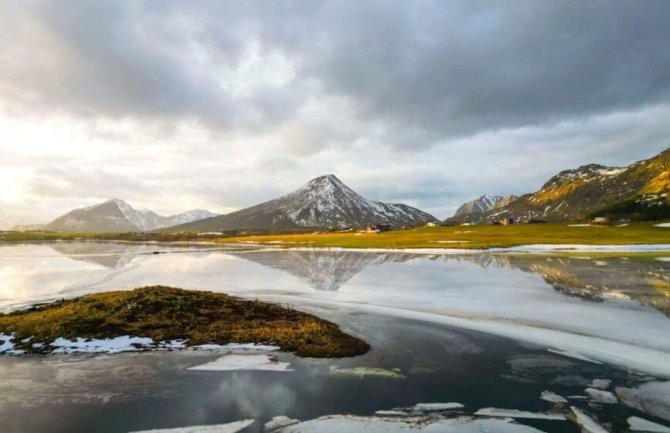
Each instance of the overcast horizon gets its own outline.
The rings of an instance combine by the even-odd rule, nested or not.
[[[114,198],[167,215],[199,207],[224,214],[286,194],[317,176],[332,173],[365,198],[413,205],[442,219],[452,214],[459,205],[483,194],[520,194],[535,191],[556,172],[590,163],[620,166],[651,157],[670,146],[670,2],[513,0],[507,2],[463,1],[362,1],[303,2],[139,1],[95,2],[5,1],[0,9],[0,216],[42,223],[75,208]]]

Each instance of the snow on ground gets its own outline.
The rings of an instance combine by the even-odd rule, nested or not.
[[[292,425],[275,431],[283,433],[357,433],[361,432],[372,433],[394,433],[415,432],[438,433],[541,433],[541,431],[531,427],[519,424],[509,419],[480,419],[469,417],[462,417],[447,419],[438,419],[422,417],[416,418],[389,418],[338,415],[334,416],[328,416]]]
[[[107,339],[87,339],[80,337],[74,340],[59,337],[51,343],[52,350],[49,354],[55,355],[72,354],[112,354],[128,352],[143,351],[183,350],[187,349],[205,351],[234,352],[241,351],[257,351],[268,352],[280,350],[277,346],[249,343],[240,344],[234,343],[225,345],[213,344],[206,344],[188,347],[185,340],[174,340],[155,342],[150,338],[140,337],[121,336]],[[8,335],[0,333],[0,354],[17,355],[23,354],[24,350],[14,350],[13,334]],[[43,343],[35,343],[32,347],[43,347]]]
[[[670,222],[666,223],[664,223],[656,224],[655,227],[668,228],[670,228]]]
[[[253,424],[255,421],[252,419],[248,419],[225,424],[211,425],[195,426],[165,429],[157,429],[132,432],[130,433],[236,433],[241,431]]]
[[[596,422],[596,421],[579,409],[575,407],[571,407],[571,410],[575,418],[575,422],[582,428],[582,432],[587,433],[610,433]]]
[[[490,408],[483,408],[477,411],[474,415],[504,418],[542,419],[549,420],[566,420],[565,415],[557,413],[545,413],[522,411],[514,409],[506,409],[494,408],[488,407]]]
[[[545,390],[541,394],[540,399],[554,403],[567,403],[567,399],[553,392]]]
[[[665,426],[648,420],[633,416],[627,419],[631,431],[640,431],[652,433],[670,433],[670,427]]]
[[[649,382],[641,385],[636,388],[616,388],[616,394],[623,403],[633,408],[663,419],[670,421],[670,382]]]
[[[268,354],[229,354],[208,363],[188,368],[188,370],[197,371],[226,371],[249,370],[274,371],[279,371],[284,372],[289,371],[293,371],[288,363],[278,361]]]
[[[135,351],[141,350],[154,344],[152,338],[145,338],[124,336],[107,339],[94,339],[88,340],[80,337],[73,341],[63,338],[57,338],[51,345],[55,348],[51,354],[97,353],[117,353]]]

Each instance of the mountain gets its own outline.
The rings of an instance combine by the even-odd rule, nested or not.
[[[459,219],[466,221],[476,219],[489,210],[495,209],[506,206],[518,197],[513,195],[503,196],[486,194],[463,204],[458,208],[453,217],[455,219]]]
[[[625,218],[636,220],[656,220],[670,217],[670,148],[654,157],[625,167],[612,167],[595,164],[586,165],[575,169],[562,171],[548,180],[539,191],[524,195],[504,206],[498,206],[488,210],[477,218],[477,222],[491,222],[502,219],[512,219],[521,220],[540,219],[550,221],[570,221],[585,220],[598,216],[609,217],[614,219]]]
[[[148,231],[205,218],[216,216],[217,215],[206,210],[193,210],[170,216],[162,216],[150,210],[137,210],[122,200],[112,199],[99,204],[84,208],[76,209],[65,214],[44,226],[45,230],[65,232],[94,232],[98,233],[111,232],[127,232]]]
[[[340,228],[357,226],[362,227],[373,224],[389,224],[396,227],[421,224],[436,220],[432,215],[415,208],[402,204],[392,204],[368,200],[355,192],[333,175],[326,175],[314,179],[295,191],[284,196],[246,209],[204,220],[169,228],[170,231],[218,231],[241,230],[288,230],[302,227],[317,228]]]

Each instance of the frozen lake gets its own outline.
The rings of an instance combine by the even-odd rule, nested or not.
[[[106,356],[0,357],[0,431],[24,432],[118,432],[230,422],[248,418],[258,421],[245,431],[259,431],[263,423],[278,415],[307,420],[330,414],[373,415],[376,411],[413,406],[419,403],[461,402],[464,415],[489,407],[536,412],[562,411],[540,395],[546,390],[569,400],[563,406],[575,406],[592,415],[612,431],[628,431],[627,418],[634,416],[668,424],[658,413],[646,413],[617,402],[605,402],[617,387],[634,388],[648,382],[665,382],[670,376],[670,261],[658,259],[567,257],[494,254],[419,256],[403,253],[278,251],[86,242],[0,245],[0,309],[8,311],[39,302],[94,292],[158,284],[214,291],[278,302],[331,320],[371,343],[373,350],[360,358],[333,360],[302,359],[279,353],[279,361],[289,363],[292,371],[194,371],[187,368],[217,360],[221,353],[193,352],[147,353]],[[577,432],[580,428],[568,421],[520,418],[516,421],[544,432]]]

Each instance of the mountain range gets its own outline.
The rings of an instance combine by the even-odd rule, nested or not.
[[[420,225],[437,220],[434,216],[408,205],[387,203],[369,200],[356,193],[334,175],[330,174],[313,179],[298,189],[286,195],[251,207],[227,214],[170,228],[169,231],[220,231],[243,230],[289,230],[299,228],[332,228],[363,227],[375,224],[386,224],[396,227]]]
[[[135,209],[123,200],[111,199],[99,204],[83,208],[76,209],[67,213],[44,225],[43,230],[66,232],[85,232],[106,233],[150,231],[215,216],[218,214],[205,210],[197,209],[170,216],[162,216],[148,209],[140,210]]]
[[[562,171],[548,180],[538,191],[520,196],[502,205],[500,200],[482,212],[466,212],[458,213],[444,222],[451,224],[466,222],[483,223],[504,220],[526,221],[531,220],[562,221],[572,221],[585,220],[600,216],[612,219],[656,220],[670,217],[670,148],[653,157],[624,167],[613,167],[595,164],[584,165],[578,168]],[[493,200],[483,201],[480,207],[484,207]],[[466,202],[466,209],[475,209]]]

